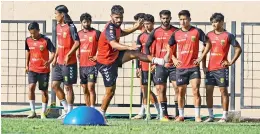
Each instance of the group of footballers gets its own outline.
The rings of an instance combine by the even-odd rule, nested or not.
[[[132,28],[122,29],[120,27],[123,21],[124,8],[119,5],[114,5],[111,9],[111,19],[105,26],[104,30],[101,32],[91,27],[92,18],[90,14],[84,12],[80,17],[80,21],[82,25],[82,29],[78,32],[73,22],[68,14],[69,10],[65,5],[60,5],[55,8],[55,17],[58,22],[56,32],[58,43],[55,48],[50,39],[40,33],[39,24],[35,22],[30,23],[28,27],[31,36],[26,38],[25,45],[26,51],[26,72],[28,73],[29,87],[29,97],[31,113],[27,118],[32,118],[36,117],[35,108],[35,89],[37,81],[42,92],[42,108],[41,119],[46,118],[46,112],[48,100],[48,88],[50,69],[50,65],[52,65],[52,87],[61,103],[64,108],[65,113],[58,118],[63,119],[73,108],[74,98],[73,86],[77,81],[77,61],[79,61],[80,82],[84,92],[85,102],[87,106],[94,107],[96,98],[95,86],[98,70],[103,78],[105,88],[105,92],[100,110],[101,113],[104,117],[110,102],[115,93],[117,76],[118,76],[118,67],[122,67],[124,63],[137,58],[136,71],[138,77],[140,77],[141,87],[143,95],[142,106],[140,112],[133,119],[143,119],[146,108],[147,101],[152,102],[157,110],[158,114],[156,118],[162,121],[169,121],[169,117],[167,109],[166,85],[168,77],[175,91],[175,121],[179,122],[184,121],[184,104],[187,85],[191,83],[192,91],[194,96],[195,118],[195,122],[202,122],[200,115],[201,98],[199,90],[201,81],[200,62],[202,62],[203,71],[205,75],[206,93],[206,97],[209,114],[209,118],[205,122],[214,122],[213,107],[213,94],[214,86],[218,86],[222,97],[223,115],[219,122],[226,122],[227,118],[229,102],[228,90],[229,80],[229,71],[228,67],[235,63],[242,51],[240,45],[236,40],[234,35],[228,32],[224,28],[224,16],[220,13],[214,13],[210,18],[213,28],[213,30],[206,34],[202,30],[191,25],[191,19],[189,10],[183,10],[178,13],[180,28],[175,27],[170,24],[172,16],[170,10],[163,10],[159,13],[161,24],[158,28],[154,28],[154,16],[150,14],[140,13],[134,16],[136,22]],[[120,43],[120,37],[125,36],[136,31],[137,29],[142,31],[135,44],[128,45]],[[155,85],[158,96],[158,101],[155,94],[151,92],[151,99],[147,100],[148,78],[149,71],[152,76],[152,80]],[[228,61],[228,56],[230,45],[234,46],[235,54],[231,61]],[[199,48],[200,40],[203,45],[203,50],[199,58]],[[67,92],[67,97],[60,86],[62,81]],[[208,66],[206,64],[206,56],[210,50],[210,54]]]

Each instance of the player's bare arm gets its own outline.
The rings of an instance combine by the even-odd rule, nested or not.
[[[57,46],[56,51],[54,55],[54,58],[52,64],[52,66],[55,66],[57,64],[57,60],[59,51],[59,46],[58,48]]]
[[[242,52],[242,50],[239,44],[235,46],[234,47],[235,52],[234,56],[230,62],[229,61],[225,61],[222,63],[222,67],[223,66],[227,67],[230,66],[235,63],[237,59],[238,59]]]
[[[139,19],[138,20],[134,25],[132,28],[130,28],[122,30],[121,34],[121,38],[122,37],[132,33],[137,30],[141,27],[142,27],[143,23],[143,19],[141,18]]]
[[[210,50],[212,45],[210,41],[208,39],[205,44],[206,44],[205,48],[201,56],[196,60],[194,62],[195,65],[199,65],[199,64],[202,60],[207,54]]]
[[[205,55],[202,60],[202,64],[203,72],[206,73],[207,71],[206,63],[207,55]],[[205,47],[203,47],[202,52],[203,53],[205,49]]]
[[[141,46],[139,45],[134,44],[131,46],[121,44],[115,40],[111,40],[113,41],[110,41],[110,45],[113,46],[111,47],[120,51],[125,50],[136,50]]]

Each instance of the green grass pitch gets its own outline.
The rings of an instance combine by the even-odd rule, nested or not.
[[[52,119],[41,120],[41,119],[12,118],[11,118],[2,118],[2,133],[24,133],[47,134],[75,134],[79,133],[90,134],[171,134],[175,133],[188,134],[194,133],[203,134],[208,134],[212,133],[221,134],[260,134],[260,123],[216,123],[218,122],[212,123],[196,123],[192,121],[188,121],[180,123],[177,123],[173,121],[167,122],[161,122],[157,120],[152,120],[148,123],[144,120],[131,120],[131,122],[126,119],[108,119],[109,126],[64,126],[60,120]]]

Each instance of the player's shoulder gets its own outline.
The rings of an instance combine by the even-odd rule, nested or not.
[[[159,30],[161,30],[161,26],[156,27],[153,31],[155,32]]]
[[[179,30],[179,28],[172,25],[171,24],[171,29],[175,30],[175,32],[178,28]]]
[[[25,38],[25,42],[28,43],[28,41],[32,39],[30,36]]]
[[[191,26],[190,30],[195,30],[199,32],[203,32],[202,29],[194,26]]]
[[[148,32],[143,32],[139,34],[138,37],[139,38],[140,38],[146,34]]]
[[[224,30],[223,34],[227,34],[229,36],[233,36],[235,35],[231,33],[225,29]]]
[[[97,33],[100,33],[101,31],[92,27],[91,30],[92,30]]]
[[[50,38],[43,34],[40,34],[40,37],[44,39],[45,41],[49,42],[50,40]]]
[[[116,28],[114,24],[112,22],[108,22],[106,28],[107,29],[115,29]]]
[[[213,35],[215,34],[214,30],[209,31],[206,35],[208,36]]]

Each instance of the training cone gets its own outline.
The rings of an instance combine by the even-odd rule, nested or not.
[[[63,120],[64,125],[106,125],[104,118],[100,112],[94,108],[85,106],[81,106],[74,109],[65,116],[64,121]]]

